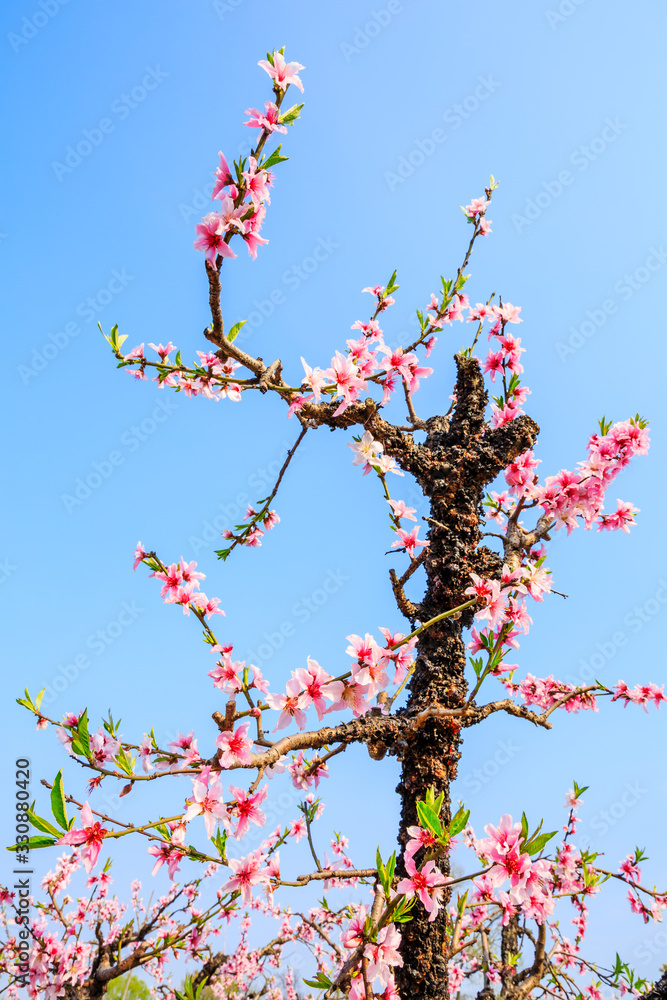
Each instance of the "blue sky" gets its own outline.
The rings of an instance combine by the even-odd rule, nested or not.
[[[248,146],[243,111],[271,97],[258,60],[275,45],[306,66],[304,117],[287,137],[264,231],[270,242],[253,263],[242,256],[224,269],[223,306],[228,323],[251,316],[245,347],[266,359],[281,356],[288,376],[300,373],[299,356],[324,367],[369,305],[360,288],[385,281],[396,267],[401,287],[385,328],[389,342],[406,342],[414,311],[458,265],[469,235],[459,208],[496,176],[492,233],[472,258],[469,292],[478,301],[494,292],[521,306],[530,412],[543,428],[537,451],[545,475],[578,462],[600,416],[622,420],[638,411],[652,421],[652,452],[619,477],[615,494],[642,508],[634,533],[555,537],[548,562],[568,600],[555,597],[535,609],[533,632],[521,649],[521,666],[540,676],[664,681],[661,641],[667,606],[667,573],[657,556],[666,539],[660,499],[665,445],[662,309],[667,259],[660,222],[665,152],[664,12],[654,4],[574,0],[462,4],[425,0],[273,5],[256,0],[118,0],[114,5],[9,0],[1,11],[2,82],[13,97],[5,112],[4,192],[0,225],[4,280],[5,407],[2,572],[5,674],[3,794],[13,795],[13,755],[32,757],[35,788],[67,761],[49,734],[38,734],[12,698],[63,677],[51,711],[87,710],[94,720],[111,707],[128,739],[154,726],[159,739],[194,728],[204,746],[214,738],[209,714],[221,704],[205,673],[213,666],[192,622],[161,603],[155,582],[130,567],[138,537],[166,560],[196,557],[228,615],[219,631],[241,657],[255,658],[277,689],[308,654],[338,673],[349,633],[401,625],[388,584],[387,523],[377,485],[352,468],[345,434],[316,433],[306,440],[275,504],[283,521],[258,550],[236,552],[225,566],[215,560],[218,534],[250,500],[260,498],[297,433],[277,399],[251,397],[238,406],[187,400],[118,373],[95,324],[119,324],[129,343],[173,340],[191,357],[208,320],[204,262],[191,246],[220,148],[231,158]],[[470,807],[476,827],[522,809],[554,830],[571,780],[590,785],[581,828],[614,865],[638,842],[650,855],[645,878],[665,885],[667,864],[660,852],[667,813],[664,728],[658,714],[606,705],[597,717],[560,717],[549,734],[499,716],[466,735],[458,792]],[[349,833],[354,860],[366,864],[378,842],[390,852],[397,818],[395,761],[374,765],[356,748],[338,760],[327,790],[321,842],[335,829]],[[591,951],[610,957],[617,948],[647,976],[667,960],[667,933],[631,917],[621,892],[592,905]],[[419,413],[443,412],[451,390],[452,354],[465,343],[458,328],[439,341],[434,374],[417,397]],[[176,790],[121,803],[119,816],[131,818],[182,799]],[[119,886],[142,862],[124,851],[116,868]],[[100,484],[72,503],[77,484],[95,472]],[[81,776],[68,768],[68,786],[81,792]],[[293,850],[292,871],[307,863]]]

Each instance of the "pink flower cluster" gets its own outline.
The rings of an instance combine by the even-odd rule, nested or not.
[[[611,700],[615,701],[619,699],[623,700],[624,707],[631,703],[642,706],[647,712],[647,704],[652,700],[655,707],[660,709],[660,704],[667,701],[667,698],[664,693],[664,684],[659,687],[655,683],[651,682],[641,685],[636,685],[631,691],[623,680],[613,687],[614,693]]]
[[[490,203],[489,198],[472,198],[470,205],[461,206],[464,213],[469,222],[478,224],[480,233],[485,236],[491,232],[491,221],[486,219],[486,210]]]
[[[262,544],[261,540],[265,533],[260,526],[260,522],[266,530],[271,530],[281,519],[275,510],[264,509],[258,513],[252,506],[248,506],[244,519],[250,522],[248,526],[238,529],[236,533],[228,529],[223,530],[222,535],[225,539],[234,540],[239,544],[251,547],[258,547]]]
[[[372,942],[367,941],[367,922],[369,914],[366,906],[361,905],[354,908],[354,913],[345,929],[341,932],[341,944],[346,950],[350,951],[363,946],[363,955],[368,961],[366,972],[369,984],[378,984],[384,990],[380,994],[374,985],[373,996],[389,1000],[400,1000],[395,985],[393,969],[404,965],[399,950],[401,939],[400,933],[394,924],[387,925],[378,932],[376,940]],[[366,1000],[366,992],[359,962],[358,970],[353,979],[349,993],[350,1000]]]
[[[234,402],[239,402],[241,398],[242,386],[234,380],[234,372],[240,367],[239,363],[230,359],[221,360],[215,353],[198,351],[199,363],[193,371],[187,371],[176,362],[171,362],[169,354],[178,349],[170,341],[166,346],[149,343],[149,347],[158,353],[160,362],[150,362],[145,355],[145,345],[142,343],[123,356],[124,362],[133,366],[127,369],[136,380],[147,380],[146,366],[157,366],[158,372],[153,380],[159,383],[160,388],[167,387],[183,392],[189,397],[202,396],[217,402],[226,398]]]
[[[616,511],[611,514],[602,514],[606,491],[609,485],[634,456],[647,454],[650,438],[645,423],[637,417],[615,424],[603,435],[592,435],[588,443],[588,457],[573,471],[562,470],[554,476],[547,477],[543,486],[537,485],[534,475],[536,464],[531,452],[526,452],[507,468],[506,477],[511,494],[525,501],[534,501],[555,523],[556,529],[566,525],[568,534],[577,526],[580,517],[586,529],[591,529],[596,522],[599,530],[623,530],[628,532],[638,510],[633,505],[619,500]]]
[[[294,720],[302,730],[307,722],[305,713],[311,706],[315,707],[320,722],[325,713],[334,709],[326,707],[326,701],[338,703],[344,690],[344,683],[336,680],[329,674],[312,658],[307,657],[307,669],[300,668],[292,672],[291,678],[287,683],[285,693],[267,695],[266,700],[269,707],[280,712],[274,731],[284,728]]]
[[[345,355],[337,350],[328,369],[313,368],[302,358],[305,375],[300,388],[311,390],[309,394],[293,396],[290,405],[289,416],[310,402],[319,402],[323,394],[340,401],[333,415],[338,415],[359,399],[370,383],[377,383],[383,390],[381,405],[385,405],[399,385],[404,384],[410,396],[420,388],[420,380],[432,374],[434,369],[421,365],[415,352],[404,353],[401,347],[392,349],[384,342],[383,333],[375,317],[395,301],[379,286],[362,290],[375,294],[377,301],[374,317],[367,323],[357,319],[350,329],[361,331],[358,339],[348,339]],[[361,452],[353,464],[383,465],[382,446],[375,442],[376,451],[369,447],[373,439],[370,435],[364,440]],[[394,465],[390,464],[382,471],[395,471]],[[379,460],[369,463],[368,458],[373,456]]]
[[[199,581],[205,579],[205,574],[196,571],[197,562],[193,561],[188,564],[182,557],[180,562],[172,564],[162,570],[155,570],[150,574],[162,582],[161,596],[166,604],[175,604],[182,607],[184,614],[189,615],[192,610],[206,618],[214,614],[225,615],[224,611],[217,606],[221,603],[219,598],[209,598],[199,590]],[[134,570],[142,562],[150,558],[140,541],[134,553]]]
[[[493,890],[498,890],[509,881],[508,891],[500,896],[507,918],[519,909],[526,916],[542,924],[555,907],[551,892],[550,864],[545,860],[532,861],[530,855],[521,849],[522,833],[521,823],[513,823],[510,814],[504,814],[496,828],[491,823],[484,828],[488,837],[476,841],[474,847],[479,858],[491,866],[480,879],[476,880],[477,898],[480,902],[487,897],[492,898]]]
[[[238,234],[246,242],[249,255],[255,259],[258,247],[269,242],[259,234],[266,214],[266,205],[270,203],[269,189],[273,181],[273,175],[251,153],[245,170],[245,159],[231,171],[224,154],[220,151],[215,183],[211,199],[220,201],[220,210],[207,214],[195,228],[197,236],[193,248],[203,251],[210,266],[215,266],[217,257],[235,258],[236,255],[229,245],[232,237]],[[302,83],[297,74],[304,67],[297,63],[286,64],[282,53],[274,52],[271,62],[262,60],[259,64],[274,81],[274,88],[283,96],[289,86],[293,84],[303,91]],[[261,143],[274,132],[287,132],[282,124],[278,104],[266,101],[264,114],[253,107],[245,111],[250,117],[245,126],[261,129]],[[272,162],[270,156],[266,162]]]

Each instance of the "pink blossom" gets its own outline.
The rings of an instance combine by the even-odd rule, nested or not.
[[[220,161],[219,166],[216,170],[216,180],[211,197],[214,199],[218,198],[223,189],[234,184],[230,169],[224,155],[220,150],[219,155]]]
[[[383,447],[381,443],[375,440],[369,431],[365,431],[359,441],[353,441],[346,445],[354,452],[353,465],[355,466],[364,465],[364,475],[371,470],[372,466],[377,465],[378,460],[382,453]]]
[[[267,245],[269,241],[265,238],[259,235],[260,230],[266,214],[266,205],[263,203],[256,207],[253,215],[245,219],[244,224],[245,230],[243,234],[243,238],[248,248],[248,254],[254,259],[256,259],[258,247]]]
[[[235,800],[232,811],[238,817],[238,823],[233,835],[240,840],[245,835],[251,822],[260,827],[266,822],[266,817],[263,811],[258,808],[264,801],[268,794],[268,784],[264,786],[252,795],[244,790],[234,786],[228,786]]]
[[[394,924],[388,924],[378,932],[376,944],[368,943],[364,950],[364,956],[369,959],[368,968],[368,975],[370,980],[379,979],[382,986],[387,986],[392,979],[391,967],[403,966],[403,960],[398,951],[401,941],[401,935]]]
[[[218,255],[234,259],[236,255],[224,240],[225,231],[221,217],[216,213],[208,213],[195,227],[197,237],[193,245],[196,250],[204,251],[207,259],[214,266]]]
[[[255,206],[257,208],[262,201],[270,204],[269,186],[272,184],[272,174],[268,171],[258,169],[258,165],[256,159],[250,155],[249,160],[249,169],[242,174],[243,178],[246,184],[246,190]]]
[[[312,703],[316,710],[318,718],[321,721],[326,710],[325,699],[335,703],[341,696],[345,685],[340,681],[334,681],[332,675],[328,674],[316,661],[307,657],[307,669],[299,668],[293,673],[304,689],[299,696],[299,707],[303,710],[307,710]]]
[[[630,533],[630,526],[635,524],[635,515],[639,513],[639,509],[630,503],[619,500],[617,502],[617,509],[613,514],[607,515],[602,515],[598,520],[598,531],[605,530],[622,530],[626,533]]]
[[[85,845],[81,853],[81,859],[85,869],[89,874],[95,865],[99,856],[104,838],[108,832],[94,817],[89,803],[85,801],[80,812],[82,828],[79,830],[73,829],[67,832],[64,836],[57,840],[55,844],[66,844],[76,846]]]
[[[405,858],[409,858],[413,859],[417,851],[421,848],[428,848],[432,846],[436,843],[435,837],[427,830],[421,827],[415,826],[410,826],[407,831],[411,839],[407,843],[404,854]]]
[[[260,870],[265,856],[258,850],[243,858],[237,859],[229,857],[228,863],[234,874],[221,888],[222,891],[240,891],[244,905],[249,906],[252,901],[252,887],[261,884],[268,884],[270,880],[268,873]]]
[[[301,384],[308,385],[313,391],[316,403],[320,400],[322,390],[325,385],[327,380],[323,371],[318,367],[313,369],[307,363],[303,357],[300,358],[305,372],[305,376]]]
[[[336,387],[336,396],[342,396],[342,401],[333,414],[338,415],[354,402],[365,387],[365,380],[359,377],[357,368],[349,358],[336,351],[335,356],[332,360],[331,367],[324,372],[325,376],[333,381]]]
[[[167,345],[163,347],[162,342],[158,345],[149,342],[148,346],[155,351],[160,357],[162,363],[168,363],[168,355],[177,348],[169,341]]]
[[[260,128],[270,134],[275,131],[286,134],[288,129],[279,123],[279,110],[275,103],[268,101],[265,104],[265,112],[263,115],[257,108],[249,108],[244,113],[251,116],[250,120],[243,123],[246,126],[251,127]]]
[[[209,783],[203,780],[201,775],[193,779],[193,799],[183,817],[183,822],[188,823],[198,815],[203,815],[208,839],[212,838],[215,830],[216,820],[221,820],[226,826],[228,822],[228,812],[223,800],[223,790],[219,778],[214,778]]]
[[[442,887],[446,884],[446,880],[437,868],[432,860],[425,863],[418,872],[413,858],[405,858],[405,866],[408,876],[398,883],[397,892],[405,894],[409,898],[416,894],[429,914],[429,922],[435,920],[439,910],[442,897]]]
[[[220,600],[219,598],[208,598],[204,593],[197,593],[191,596],[191,604],[198,609],[205,617],[209,617],[213,614],[217,614],[225,616],[225,612],[218,607]]]
[[[227,730],[219,734],[215,741],[216,746],[220,749],[219,761],[221,768],[228,768],[235,764],[250,764],[252,760],[250,752],[253,742],[248,736],[249,722],[245,722],[233,732]]]
[[[502,306],[494,305],[492,309],[495,315],[504,323],[510,322],[514,324],[522,322],[519,316],[522,307],[516,307],[506,301]]]
[[[303,94],[303,87],[302,82],[297,74],[306,67],[296,62],[286,63],[283,54],[275,50],[272,55],[273,63],[265,60],[258,61],[258,65],[266,71],[275,82],[275,86],[281,90],[285,91],[290,84],[295,85]]]
[[[305,820],[302,818],[293,820],[290,823],[289,832],[289,836],[293,836],[297,842],[307,834],[307,828]]]
[[[148,853],[155,857],[156,861],[151,874],[155,875],[161,866],[166,863],[170,879],[174,880],[174,876],[182,859],[187,852],[184,847],[186,829],[185,824],[172,822],[169,826],[171,830],[170,840],[168,844],[162,842],[151,844],[148,848]]]
[[[392,543],[391,548],[405,548],[410,558],[414,558],[414,554],[415,548],[427,546],[430,542],[417,539],[419,531],[419,526],[415,526],[409,533],[401,529],[397,529],[398,539]]]
[[[466,206],[463,210],[467,217],[475,218],[479,215],[484,213],[490,202],[484,197],[473,198],[470,204]]]
[[[245,661],[232,661],[229,655],[225,655],[221,661],[219,661],[214,669],[207,674],[212,678],[216,687],[228,693],[231,693],[242,690],[243,685],[239,675],[245,665]]]
[[[136,571],[138,565],[147,555],[146,551],[143,547],[141,542],[138,542],[134,554],[134,558],[133,569]]]
[[[151,762],[151,756],[153,749],[151,737],[147,734],[144,734],[142,741],[139,747],[139,751],[138,755],[141,761],[142,767],[145,773],[147,773],[154,768]]]
[[[306,717],[299,704],[299,697],[301,693],[301,684],[293,674],[291,679],[286,683],[286,694],[270,693],[266,699],[269,707],[276,710],[280,710],[281,714],[275,727],[274,732],[290,724],[293,717],[300,729],[304,728],[306,721]]]

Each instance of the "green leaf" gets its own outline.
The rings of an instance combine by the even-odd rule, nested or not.
[[[128,755],[124,749],[121,749],[115,759],[118,765],[123,772],[129,775],[133,773],[133,759]]]
[[[521,822],[521,839],[525,841],[528,839],[529,829],[528,821],[525,812],[523,812]]]
[[[227,832],[222,832],[218,829],[215,835],[212,839],[212,841],[219,853],[223,863],[227,864],[226,853]]]
[[[227,335],[226,338],[229,343],[233,342],[242,328],[248,320],[242,320],[233,325],[233,326]]]
[[[296,104],[279,116],[279,123],[291,125],[299,118],[301,111],[305,104],[303,103],[296,105]]]
[[[282,156],[280,153],[282,143],[278,145],[278,146],[261,165],[261,169],[267,169],[281,162],[287,161],[288,157]]]
[[[24,690],[25,695],[25,699],[17,699],[17,703],[25,707],[31,711],[35,712],[35,707],[32,700],[31,696],[29,694],[27,687]]]
[[[422,827],[427,829],[435,836],[439,838],[442,834],[442,824],[434,808],[423,801],[417,801],[417,811],[420,823]]]
[[[388,860],[386,868],[389,889],[391,888],[391,884],[394,876],[396,861],[396,852],[393,852]]]
[[[303,981],[306,986],[317,989],[325,989],[332,986],[332,982],[323,972],[318,972],[314,980],[308,980],[304,979]]]
[[[530,842],[523,847],[524,851],[532,856],[541,852],[547,843],[556,835],[557,831],[554,831],[549,833],[545,833],[538,836],[534,836]]]
[[[6,848],[9,851],[15,852],[18,850],[22,851],[43,848],[51,846],[56,843],[56,839],[49,837],[31,837],[27,842],[20,845],[13,845]]]
[[[87,719],[87,710],[84,710],[79,720],[76,733],[72,745],[72,749],[76,754],[83,755],[89,758],[92,756],[90,748],[90,742]]]
[[[410,899],[404,898],[400,900],[392,914],[392,921],[395,923],[402,923],[409,922],[412,918],[411,912],[418,898],[414,896]]]
[[[388,283],[384,290],[383,297],[389,295],[394,291],[400,287],[396,282],[397,271],[395,270],[390,278]]]
[[[385,867],[381,857],[379,847],[376,852],[376,865],[378,872],[378,878],[387,898],[390,895],[396,860],[396,856],[395,852],[391,855]]]
[[[61,837],[62,833],[57,829],[48,821],[38,816],[31,810],[27,810],[26,814],[29,821],[35,828],[41,832],[50,834],[57,839]]]
[[[51,808],[54,817],[62,829],[68,830],[68,820],[66,810],[65,798],[62,786],[62,768],[55,777],[51,793]]]
[[[467,826],[470,815],[470,810],[465,810],[463,806],[461,806],[453,817],[448,829],[448,834],[450,838],[452,838],[462,831]]]
[[[123,342],[128,339],[127,335],[118,336],[118,327],[116,324],[112,327],[109,335],[106,335],[102,329],[101,325],[98,321],[98,327],[107,341],[115,352],[119,353]]]

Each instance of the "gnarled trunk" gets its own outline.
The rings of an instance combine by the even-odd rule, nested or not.
[[[498,577],[503,559],[480,544],[480,522],[485,488],[510,462],[533,444],[539,428],[526,416],[498,430],[490,430],[484,419],[487,397],[477,360],[458,356],[457,402],[451,421],[439,416],[427,421],[426,457],[416,477],[430,501],[429,547],[424,562],[427,578],[427,591],[418,609],[423,622],[464,603],[472,571],[486,577]],[[410,682],[406,716],[412,716],[431,708],[461,708],[469,695],[465,678],[466,654],[463,629],[472,623],[473,608],[428,628],[420,637],[415,670]],[[403,801],[399,839],[402,849],[409,840],[408,827],[417,824],[416,800],[424,798],[429,787],[444,793],[443,822],[451,820],[450,785],[456,776],[461,738],[456,720],[428,718],[419,729],[403,755],[401,779],[397,789]],[[401,926],[403,967],[397,969],[397,986],[404,1000],[442,1000],[448,996],[446,914],[444,905],[433,922],[420,904],[415,905],[412,921]],[[449,874],[444,858],[439,864],[444,875]],[[397,868],[404,873],[402,857]]]

